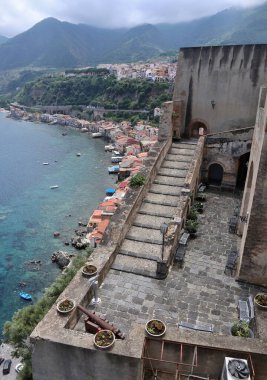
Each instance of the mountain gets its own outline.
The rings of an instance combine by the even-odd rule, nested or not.
[[[0,35],[0,45],[6,42],[7,42],[8,38],[4,36]]]
[[[259,6],[247,8],[230,8],[211,16],[191,21],[174,24],[160,24],[156,25],[146,24],[129,29],[125,28],[117,29],[107,29],[94,27],[83,24],[76,25],[66,22],[61,22],[54,18],[48,18],[38,23],[28,30],[12,38],[1,44],[0,36],[0,70],[28,67],[64,68],[94,65],[98,63],[129,62],[148,59],[169,51],[178,51],[179,47],[206,45],[234,44],[267,43],[267,2]]]

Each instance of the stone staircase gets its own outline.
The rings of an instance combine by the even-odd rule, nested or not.
[[[185,142],[173,143],[160,168],[157,175],[140,207],[133,224],[129,230],[121,246],[114,263],[113,262],[112,269],[136,274],[148,277],[156,278],[157,261],[161,260],[162,248],[162,235],[160,231],[160,226],[163,222],[168,223],[172,220],[181,194],[181,190],[184,186],[185,179],[196,148],[196,142]]]

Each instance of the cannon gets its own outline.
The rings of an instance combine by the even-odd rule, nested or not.
[[[106,319],[102,316],[93,311],[90,311],[78,304],[77,308],[88,317],[84,320],[86,332],[94,334],[101,330],[111,330],[114,334],[117,339],[125,339],[125,338],[124,334]]]

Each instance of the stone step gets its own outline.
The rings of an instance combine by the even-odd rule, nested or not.
[[[161,245],[157,244],[153,244],[144,242],[139,242],[131,240],[125,238],[123,242],[119,251],[119,253],[128,256],[152,260],[156,261],[161,259],[161,255],[162,249]]]
[[[193,142],[186,142],[172,143],[172,147],[175,148],[182,148],[191,149],[195,149],[197,144],[197,141]]]
[[[160,184],[152,184],[149,191],[151,193],[167,195],[173,195],[178,196],[181,194],[181,190],[183,187],[183,185],[177,186],[171,186]]]
[[[156,261],[149,260],[126,256],[124,255],[118,254],[115,261],[112,266],[111,269],[118,271],[129,273],[131,273],[142,276],[147,277],[153,278],[157,278],[156,273],[157,269],[157,265]]]
[[[168,195],[156,194],[152,192],[148,192],[146,198],[145,196],[144,202],[149,203],[161,205],[170,206],[176,207],[178,205],[179,197],[180,196],[174,195]]]
[[[152,215],[156,216],[167,217],[172,218],[176,211],[176,207],[167,206],[161,205],[156,205],[148,203],[142,203],[141,208],[140,206],[139,213],[142,214]]]
[[[167,154],[163,163],[163,167],[165,164],[167,160],[169,162],[167,163],[178,162],[191,162],[193,155],[179,155],[181,154],[175,155],[171,154]]]
[[[184,178],[178,178],[165,176],[159,175],[157,175],[153,183],[154,184],[159,184],[171,186],[184,186]]]
[[[186,178],[187,170],[179,170],[180,168],[169,168],[161,167],[158,172],[159,175],[174,177]],[[186,163],[179,163],[179,165],[180,167],[184,166],[181,164],[185,164]],[[188,169],[189,165],[190,164],[186,164]]]
[[[191,156],[191,158],[194,154],[194,150],[192,149],[187,149],[181,148],[177,149],[175,148],[171,148],[168,153],[174,155],[178,155]]]
[[[172,219],[173,218],[161,217],[150,215],[140,214],[138,213],[133,224],[133,226],[143,227],[157,229],[159,230],[162,223],[166,223],[168,224]]]
[[[182,157],[174,160],[169,160],[166,158],[163,162],[161,166],[161,168],[173,168],[181,170],[187,170],[185,169],[181,169],[180,166],[180,162],[190,164],[192,161],[191,157],[189,158],[185,158],[181,156]]]
[[[136,226],[132,226],[128,232],[126,236],[126,239],[133,240],[133,241],[157,244],[161,245],[162,243],[162,235],[159,229],[150,229]]]

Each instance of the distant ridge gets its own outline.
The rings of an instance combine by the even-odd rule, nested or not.
[[[0,35],[0,44],[7,42],[8,38],[4,36]]]
[[[267,43],[267,2],[259,6],[248,8],[230,8],[211,16],[187,22],[172,24],[160,24],[156,25],[146,24],[132,28],[108,29],[94,27],[83,24],[74,25],[68,22],[62,22],[54,18],[48,18],[38,23],[28,30],[10,39],[0,36],[0,70],[28,67],[59,68],[77,67],[81,66],[94,65],[99,63],[130,62],[149,59],[167,51],[178,51],[179,47],[206,45],[235,44]]]

